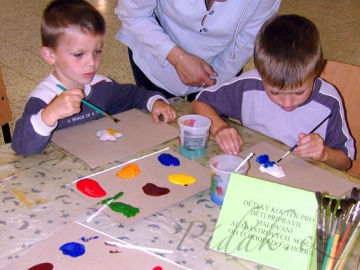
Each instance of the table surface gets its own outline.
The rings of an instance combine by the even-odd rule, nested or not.
[[[139,156],[168,147],[176,151],[178,150],[178,140],[177,138],[146,151],[142,151],[123,160],[118,160],[100,168],[90,169],[84,162],[51,143],[43,153],[26,157],[15,155],[9,144],[0,146],[0,196],[1,206],[0,229],[0,268],[4,267],[13,260],[18,258],[33,244],[48,237],[58,228],[69,222],[76,221],[85,222],[86,218],[98,209],[64,186],[74,180],[122,163]],[[172,249],[174,253],[163,256],[190,269],[273,269],[268,267],[210,250],[208,246],[216,224],[220,208],[210,200],[209,189],[183,201],[136,222],[130,225],[119,224],[106,215],[99,215],[89,224],[94,228],[131,243],[145,246]],[[266,141],[284,150],[289,147],[254,131],[243,127],[234,121],[228,120],[237,129],[245,141],[244,150],[262,141]],[[222,153],[212,137],[209,142],[207,155],[203,159],[195,160],[208,168],[209,157]],[[319,166],[346,179],[354,182],[354,186],[359,185],[360,180],[320,163],[312,162],[315,166]],[[189,103],[181,99],[175,99],[173,105],[177,111],[179,116],[190,113]],[[348,264],[346,269],[357,269],[360,250],[359,240],[357,246]],[[177,120],[171,124],[177,127]]]

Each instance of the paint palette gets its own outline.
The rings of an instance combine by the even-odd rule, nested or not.
[[[164,151],[156,152],[144,157],[138,159],[83,178],[75,181],[68,186],[83,198],[97,205],[97,208],[107,205],[102,213],[106,213],[114,219],[124,224],[128,224],[183,200],[202,191],[210,188],[210,170],[194,161],[186,159],[174,151],[166,148]]]
[[[155,254],[142,250],[111,246],[105,243],[106,241],[115,242],[126,243],[82,224],[78,223],[69,223],[48,238],[40,242],[29,248],[28,252],[3,269],[22,269],[41,270],[64,269],[70,269],[74,270],[79,269],[96,270],[100,269],[115,270],[122,269],[135,270],[139,269],[160,270],[176,270],[184,268]]]
[[[113,115],[122,121],[115,123],[106,117],[83,124],[68,128],[55,131],[52,138],[54,143],[82,160],[92,168],[94,168],[116,160],[120,160],[128,156],[135,154],[140,151],[144,150],[178,137],[179,133],[178,129],[163,122],[155,124],[150,115],[136,109]],[[100,141],[97,133],[103,130],[113,130],[123,134],[114,141]]]

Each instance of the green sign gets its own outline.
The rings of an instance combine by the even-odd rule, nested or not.
[[[233,173],[230,178],[225,198],[213,236],[210,246],[211,249],[216,250],[265,265],[284,270],[299,270],[316,269],[316,249],[317,201],[314,193],[307,191],[267,181]]]

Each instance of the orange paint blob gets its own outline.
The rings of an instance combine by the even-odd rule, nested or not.
[[[117,176],[118,178],[122,178],[126,179],[129,178],[133,178],[137,176],[140,172],[140,169],[137,164],[133,163],[130,163],[117,172]]]

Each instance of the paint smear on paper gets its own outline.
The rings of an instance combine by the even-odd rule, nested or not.
[[[97,131],[96,135],[98,136],[100,141],[116,141],[117,139],[118,138],[123,136],[123,134],[113,129],[108,129],[104,130],[101,130]]]
[[[185,174],[172,174],[168,176],[169,181],[172,183],[181,185],[186,186],[187,186],[194,183],[196,180],[196,178],[192,176]]]
[[[76,186],[80,192],[81,191],[84,194],[90,197],[96,197],[94,198],[103,197],[107,194],[106,192],[98,183],[98,182],[92,179],[87,178],[81,180],[76,183]]]
[[[89,242],[91,240],[97,239],[100,237],[98,236],[84,237],[84,236],[80,238],[83,242]]]
[[[53,268],[53,264],[49,263],[40,263],[42,264],[38,264],[33,266],[27,269],[30,270],[52,270]]]
[[[257,157],[256,160],[260,164],[259,170],[264,173],[267,173],[273,176],[278,178],[285,177],[285,175],[284,171],[281,166],[278,166],[274,161],[270,161],[269,156],[265,154]]]
[[[78,257],[84,254],[85,252],[85,246],[79,243],[75,242],[68,242],[60,247],[59,249],[63,252],[64,255],[67,255],[73,257]]]
[[[140,169],[137,164],[133,163],[127,165],[116,173],[118,178],[123,178],[125,179],[129,178],[133,178],[137,176],[140,172]]]
[[[180,163],[179,159],[170,154],[164,153],[160,155],[159,154],[158,159],[159,161],[162,165],[167,166],[179,166],[180,164]]]
[[[23,203],[26,207],[31,207],[35,205],[35,204],[39,205],[38,204],[46,203],[50,200],[42,198],[31,198],[32,201],[29,200],[25,195],[23,191],[15,189],[11,189],[12,193],[16,196],[19,201]]]
[[[134,207],[130,205],[120,202],[114,202],[109,204],[109,207],[112,211],[124,214],[127,217],[132,217],[136,216],[139,212],[139,208]]]
[[[146,195],[153,196],[162,196],[168,194],[170,191],[171,190],[165,187],[160,187],[152,183],[147,183],[142,187],[143,191]]]

